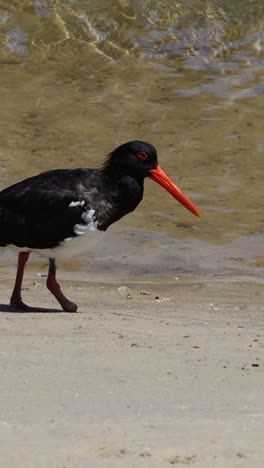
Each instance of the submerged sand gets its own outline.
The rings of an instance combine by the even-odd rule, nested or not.
[[[157,467],[193,465],[198,468],[225,467],[263,467],[264,451],[263,439],[264,421],[264,352],[263,329],[264,300],[263,284],[217,282],[204,284],[192,282],[164,283],[111,283],[63,282],[64,289],[68,296],[79,303],[79,313],[59,313],[55,302],[44,287],[45,278],[25,280],[24,299],[33,306],[47,306],[47,313],[9,313],[7,307],[12,281],[6,280],[1,283],[1,341],[0,345],[1,375],[0,466],[18,468]]]

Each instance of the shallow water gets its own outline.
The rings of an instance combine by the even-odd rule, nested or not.
[[[144,200],[137,210],[118,224],[118,241],[113,240],[104,250],[108,271],[123,276],[174,275],[207,277],[211,275],[225,277],[236,274],[261,279],[264,273],[263,250],[263,195],[264,141],[262,128],[264,101],[264,4],[262,0],[249,2],[188,0],[184,1],[127,0],[103,1],[64,0],[0,1],[0,91],[1,95],[0,134],[1,187],[40,171],[56,167],[99,166],[105,154],[117,145],[131,139],[144,139],[157,146],[160,164],[199,207],[204,215],[201,219],[195,218],[157,185],[147,180]],[[100,273],[101,262],[91,253],[92,267]],[[86,260],[80,264],[82,271],[90,275],[91,267]],[[10,254],[3,254],[3,269],[9,265]],[[65,271],[71,270],[71,263],[64,265]]]

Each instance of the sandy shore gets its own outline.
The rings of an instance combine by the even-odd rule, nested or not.
[[[1,338],[0,347],[1,369],[0,467],[19,468],[157,467],[193,465],[198,468],[228,467],[263,467],[264,451],[263,437],[264,425],[264,343],[263,339],[264,319],[264,286],[251,283],[223,283],[131,284],[83,283],[63,284],[65,293],[79,303],[79,313],[53,313],[57,306],[44,287],[44,279],[25,281],[24,299],[33,306],[43,305],[49,308],[49,313],[21,314],[7,312],[7,306],[12,281],[1,282]]]

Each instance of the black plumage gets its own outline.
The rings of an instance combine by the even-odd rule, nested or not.
[[[150,144],[140,141],[132,141],[120,146],[109,154],[102,168],[98,169],[58,169],[50,171],[28,178],[9,187],[0,192],[0,246],[4,247],[9,245],[16,246],[19,250],[17,277],[11,300],[11,310],[30,310],[21,300],[21,288],[24,268],[30,251],[35,250],[46,255],[45,249],[49,249],[48,254],[50,263],[47,286],[61,304],[64,310],[75,311],[78,307],[69,301],[63,295],[55,278],[56,270],[55,260],[58,249],[83,236],[84,232],[89,238],[89,231],[106,231],[109,226],[136,208],[143,196],[145,177],[150,177],[162,185],[189,209],[197,215],[198,211],[192,204],[186,205],[186,198],[174,185],[158,165],[156,149]]]

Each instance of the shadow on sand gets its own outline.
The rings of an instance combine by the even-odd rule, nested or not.
[[[61,309],[51,308],[32,307],[28,307],[28,309],[26,310],[11,310],[10,305],[8,304],[0,304],[0,313],[9,313],[13,314],[18,313],[24,314],[31,313],[66,313],[64,314],[73,313],[77,313],[75,312],[68,312]]]

